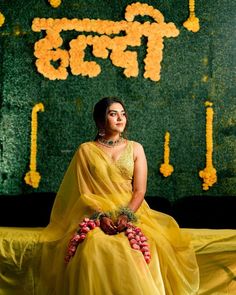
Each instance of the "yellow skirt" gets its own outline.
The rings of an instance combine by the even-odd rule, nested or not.
[[[48,258],[48,262],[44,262],[44,267],[41,274],[41,280],[39,294],[48,295],[125,295],[129,294],[146,295],[184,295],[197,294],[199,282],[199,274],[195,254],[190,246],[188,241],[184,241],[185,234],[181,239],[180,231],[172,217],[156,211],[147,208],[146,214],[142,214],[141,221],[137,224],[148,239],[151,252],[151,261],[148,265],[141,251],[132,248],[127,237],[124,232],[111,236],[106,234],[98,227],[90,231],[83,242],[79,244],[75,254],[67,265],[64,261],[67,246],[73,232],[72,232],[59,241],[50,242],[43,250],[43,256]],[[173,234],[172,241],[176,235],[176,246],[171,244],[166,235],[164,227],[168,227],[169,234]]]

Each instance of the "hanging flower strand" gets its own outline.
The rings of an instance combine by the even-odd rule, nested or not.
[[[65,263],[68,264],[75,254],[78,247],[85,239],[88,233],[92,230],[100,226],[100,216],[104,214],[98,213],[97,217],[94,216],[89,218],[85,217],[79,225],[79,228],[75,232],[69,241],[66,249],[66,253],[64,259]],[[150,248],[147,237],[143,233],[141,229],[130,222],[128,222],[127,227],[125,231],[125,235],[126,235],[129,241],[131,248],[137,250],[141,251],[147,264],[149,264],[151,260],[151,253]]]
[[[206,165],[205,169],[200,171],[199,174],[200,177],[203,178],[203,190],[208,190],[213,184],[217,182],[217,177],[216,170],[213,166],[212,156],[213,154],[213,114],[212,103],[207,101],[206,103],[205,101],[205,106],[207,107],[206,112]]]
[[[5,20],[5,19],[4,15],[0,12],[0,27],[4,24]]]
[[[199,23],[199,19],[195,16],[195,0],[189,0],[189,17],[183,24],[184,27],[186,28],[190,31],[195,32],[199,31],[200,27]]]
[[[31,146],[30,165],[30,171],[26,173],[25,177],[24,179],[27,184],[33,186],[31,187],[37,188],[39,184],[41,178],[40,174],[36,171],[36,164],[37,144],[37,112],[42,111],[44,111],[44,107],[42,103],[38,103],[33,107],[32,112],[31,131]]]
[[[61,2],[61,0],[48,0],[50,4],[53,8],[56,8],[60,6]]]
[[[165,135],[164,152],[164,163],[162,164],[160,168],[160,172],[162,173],[164,177],[167,177],[171,175],[174,170],[173,166],[169,164],[170,150],[169,145],[170,137],[170,133],[168,132],[167,131]]]

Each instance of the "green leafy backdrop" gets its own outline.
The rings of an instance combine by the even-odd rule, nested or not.
[[[36,190],[24,183],[24,175],[29,169],[31,114],[32,106],[41,101],[45,107],[45,113],[38,113],[38,140],[37,171],[43,176],[36,192],[56,192],[71,158],[79,144],[88,140],[92,140],[95,134],[95,129],[92,119],[92,110],[95,103],[104,96],[116,96],[124,100],[127,107],[130,121],[129,138],[141,142],[145,149],[149,166],[148,189],[147,194],[151,196],[162,196],[172,201],[185,196],[209,194],[219,196],[236,194],[236,107],[234,81],[235,59],[235,1],[229,0],[196,0],[196,15],[200,20],[200,31],[196,33],[189,32],[182,25],[189,15],[187,0],[151,0],[141,1],[149,4],[162,12],[166,22],[173,22],[180,31],[180,35],[175,38],[164,38],[163,59],[161,65],[161,80],[156,82],[143,78],[144,69],[143,60],[146,53],[146,40],[142,38],[142,46],[134,49],[138,52],[139,64],[139,76],[135,78],[125,78],[122,69],[114,66],[109,59],[104,60],[96,58],[86,51],[86,60],[96,60],[101,66],[102,70],[99,76],[92,78],[69,75],[66,80],[51,81],[38,73],[35,64],[34,43],[42,37],[41,33],[33,32],[31,28],[32,21],[34,17],[107,19],[116,21],[123,20],[126,6],[136,1],[120,0],[63,0],[59,8],[55,9],[50,6],[47,0],[18,0],[12,1],[0,0],[0,11],[5,17],[5,23],[0,29],[0,89],[1,111],[1,177],[0,182],[1,194],[15,194],[28,193]],[[217,170],[218,182],[207,192],[202,191],[202,182],[197,173],[205,167],[205,100],[212,101],[214,108],[214,152],[213,157],[214,165]],[[168,130],[172,136],[170,142],[171,156],[170,161],[176,171],[169,177],[165,178],[158,172],[163,159],[164,134]],[[62,38],[66,41],[76,37],[77,33],[64,32]]]

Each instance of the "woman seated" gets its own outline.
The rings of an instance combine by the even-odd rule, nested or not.
[[[44,295],[50,294],[81,295],[176,295],[184,295],[197,294],[199,282],[199,274],[195,255],[190,246],[190,239],[182,233],[174,219],[170,216],[150,209],[144,198],[146,190],[147,174],[147,164],[144,150],[141,144],[127,139],[125,135],[128,121],[128,117],[123,102],[115,98],[104,98],[95,105],[93,116],[98,130],[95,140],[81,144],[75,154],[66,172],[56,197],[49,224],[43,232],[41,239],[43,249],[40,268],[40,280],[38,286],[38,293]]]

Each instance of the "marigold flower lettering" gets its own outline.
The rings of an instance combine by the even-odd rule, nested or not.
[[[70,66],[72,75],[81,75],[91,77],[95,77],[99,75],[101,71],[101,67],[97,62],[84,60],[85,56],[85,50],[87,46],[92,46],[92,53],[95,57],[104,59],[110,58],[113,65],[123,68],[125,77],[137,77],[139,72],[139,68],[137,56],[137,52],[128,50],[128,47],[141,46],[141,39],[143,36],[147,37],[147,53],[144,60],[145,68],[144,77],[154,81],[159,81],[161,67],[163,44],[163,38],[175,37],[179,35],[179,31],[173,23],[165,23],[164,18],[160,11],[147,4],[138,2],[127,6],[125,14],[125,20],[117,21],[94,19],[69,19],[65,18],[59,19],[34,18],[31,29],[35,32],[46,31],[46,37],[36,42],[34,54],[37,57],[36,64],[38,71],[45,77],[52,80],[59,79],[66,79],[68,75],[68,67]],[[59,47],[64,43],[59,32],[74,30],[81,33],[77,38],[70,41],[70,48],[68,51]],[[148,22],[140,23],[133,20],[137,15],[153,17],[154,22]],[[59,67],[55,68],[52,64],[52,62],[59,61]],[[83,35],[82,32],[93,33],[93,35]],[[124,36],[118,35],[122,32],[126,32]]]

